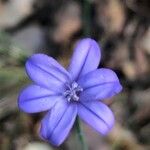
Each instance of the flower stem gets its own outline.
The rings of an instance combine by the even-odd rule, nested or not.
[[[83,29],[84,31],[83,32],[84,36],[90,36],[91,34],[91,4],[90,0],[83,0],[83,17],[82,15],[83,19]]]
[[[82,149],[83,150],[88,150],[87,144],[86,144],[83,133],[81,128],[81,124],[79,118],[80,117],[77,117],[76,122],[76,128],[79,141],[81,143]]]

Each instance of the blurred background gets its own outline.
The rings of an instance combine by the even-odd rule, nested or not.
[[[21,89],[30,82],[25,72],[24,65],[27,58],[34,53],[40,52],[50,55],[55,58],[66,67],[72,54],[73,47],[78,40],[84,37],[91,37],[98,41],[102,50],[102,59],[99,66],[112,68],[118,75],[124,88],[122,92],[111,99],[103,101],[111,107],[116,117],[116,124],[108,136],[103,137],[96,132],[86,124],[82,123],[82,128],[85,135],[89,150],[150,150],[150,25],[150,5],[149,0],[0,0],[0,150],[82,150],[74,128],[68,138],[63,145],[58,148],[53,147],[39,138],[38,132],[43,114],[38,114],[28,115],[18,110],[17,101],[18,94]]]

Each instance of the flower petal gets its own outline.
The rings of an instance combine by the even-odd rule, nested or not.
[[[53,108],[51,110],[45,117],[42,121],[41,128],[40,132],[42,137],[47,140],[51,143],[56,146],[59,146],[65,140],[69,133],[69,132],[71,129],[75,120],[77,112],[77,108],[75,104],[68,104],[67,101],[60,101],[62,102],[57,102]]]
[[[26,63],[26,69],[27,73],[32,80],[37,84],[41,86],[57,92],[61,91],[63,88],[64,83],[66,83],[66,81],[70,80],[69,74],[67,72],[57,61],[52,58],[47,56],[48,55],[40,54],[36,54],[32,56],[31,56]]]
[[[73,56],[71,60],[70,66],[68,67],[68,71],[71,73],[73,80],[77,80],[79,77],[84,75],[89,72],[94,70],[98,67],[100,60],[100,51],[99,46],[96,41],[93,40],[89,38],[87,38],[78,42],[74,52]]]
[[[109,69],[103,68],[102,69],[98,69],[87,74],[81,78],[80,78],[78,82],[79,84],[83,89],[83,91],[80,96],[80,99],[84,101],[99,100],[106,99],[104,98],[109,98],[115,95],[121,91],[122,89],[122,87],[116,74],[116,73]]]
[[[58,101],[62,99],[62,97],[55,95],[54,96],[54,92],[48,90],[39,86],[35,85],[31,85],[29,86],[22,91],[19,96],[18,101],[19,108],[25,112],[32,113],[34,113],[48,110],[49,109]]]
[[[100,102],[95,101],[95,102],[80,103],[78,106],[78,114],[81,119],[85,122],[91,126],[96,130],[102,134],[104,135],[108,133],[113,126],[114,122],[114,116],[111,110],[104,104]]]

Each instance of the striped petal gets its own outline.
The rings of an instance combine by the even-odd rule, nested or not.
[[[101,100],[112,97],[113,96],[120,92],[122,89],[122,87],[116,74],[116,73],[109,69],[103,68],[102,69],[98,69],[87,74],[81,78],[79,79],[78,83],[83,89],[83,91],[80,96],[80,100],[85,101],[97,100]]]
[[[97,131],[103,135],[107,134],[113,126],[114,122],[114,116],[111,110],[104,104],[100,102],[95,101],[95,102],[80,103],[78,106],[78,114],[81,119],[92,127]]]
[[[68,82],[70,79],[69,75],[65,69],[58,63],[57,62],[57,61],[52,58],[47,56],[48,55],[40,54],[36,54],[32,56],[31,56],[26,63],[26,69],[27,73],[31,79],[33,81],[40,86],[44,87],[53,91],[58,92],[62,91],[64,88],[64,83]]]
[[[76,116],[77,112],[77,108],[76,105],[72,104],[68,104],[67,101],[63,101],[56,103],[52,110],[48,112],[48,113],[42,121],[41,128],[40,132],[42,137],[46,140],[47,140],[51,143],[56,146],[58,146],[63,143],[63,142],[66,138],[68,136],[69,132],[71,129],[74,123]]]
[[[18,101],[19,108],[23,111],[29,113],[33,113],[45,111],[51,109],[57,101],[59,101],[63,99],[61,96],[55,95],[55,93],[39,86],[35,85],[31,85],[29,86],[22,91],[19,96]]]
[[[68,69],[68,70],[72,76],[73,80],[77,80],[80,77],[86,74],[91,71],[95,70],[98,66],[100,61],[101,54],[100,56],[100,50],[99,46],[96,41],[92,40],[94,39],[87,38],[78,42],[75,48],[75,50],[69,66]]]

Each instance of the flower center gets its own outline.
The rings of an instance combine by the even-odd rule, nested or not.
[[[75,82],[74,81],[71,85],[67,85],[67,88],[65,92],[64,91],[64,96],[65,96],[68,102],[73,101],[79,101],[79,97],[80,93],[84,90]]]

